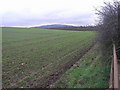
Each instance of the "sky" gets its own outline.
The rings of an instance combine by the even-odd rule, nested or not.
[[[1,1],[0,10],[0,21],[2,21],[2,23],[0,23],[0,26],[9,27],[26,27],[37,26],[49,24],[65,24],[79,26],[91,25],[95,25],[97,21],[97,17],[95,14],[95,8],[100,8],[100,6],[102,6],[104,1],[113,1],[111,0],[3,0]]]

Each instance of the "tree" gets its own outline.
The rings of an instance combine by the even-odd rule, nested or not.
[[[100,20],[98,26],[97,26],[99,30],[98,30],[100,34],[99,35],[101,45],[102,51],[103,54],[106,55],[106,58],[110,57],[111,54],[112,56],[112,44],[114,43],[118,49],[120,46],[120,2],[118,1],[114,1],[112,2],[104,2],[105,7],[104,5],[101,9],[102,10],[97,10],[98,13],[96,13],[100,16]],[[118,54],[117,52],[119,59],[120,57],[120,51],[119,49]]]

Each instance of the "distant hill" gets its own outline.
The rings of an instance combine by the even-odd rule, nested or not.
[[[96,26],[75,26],[69,25],[55,24],[51,24],[53,25],[49,25],[37,26],[31,28],[38,28],[51,29],[55,29],[62,30],[66,30],[79,31],[96,31]]]
[[[31,28],[52,28],[65,27],[74,27],[71,25],[67,25],[55,24],[51,24],[53,25],[49,25],[37,26]]]

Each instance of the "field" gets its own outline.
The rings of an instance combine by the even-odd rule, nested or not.
[[[92,31],[71,31],[59,30],[55,30],[28,28],[3,28],[2,31],[3,39],[2,43],[3,47],[2,51],[3,57],[2,55],[3,80],[3,87],[22,87],[48,87],[58,81],[59,83],[59,80],[65,72],[69,70],[85,53],[93,46],[95,42],[96,32]]]
[[[59,88],[57,87],[62,88],[108,88],[109,86],[109,79],[110,69],[111,63],[109,62],[106,63],[104,60],[103,56],[101,56],[101,51],[98,43],[95,45],[89,50],[90,51],[86,53],[79,61],[74,64],[72,68],[67,71],[58,81],[51,85],[51,88]]]

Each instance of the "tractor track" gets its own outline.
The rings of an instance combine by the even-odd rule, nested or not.
[[[50,88],[51,85],[61,78],[64,73],[68,70],[77,62],[87,53],[96,45],[92,45],[91,47],[90,45],[90,48],[82,53],[81,54],[78,58],[73,61],[69,62],[61,69],[59,71],[52,74],[47,77],[46,78],[47,83],[42,85],[42,88]]]

